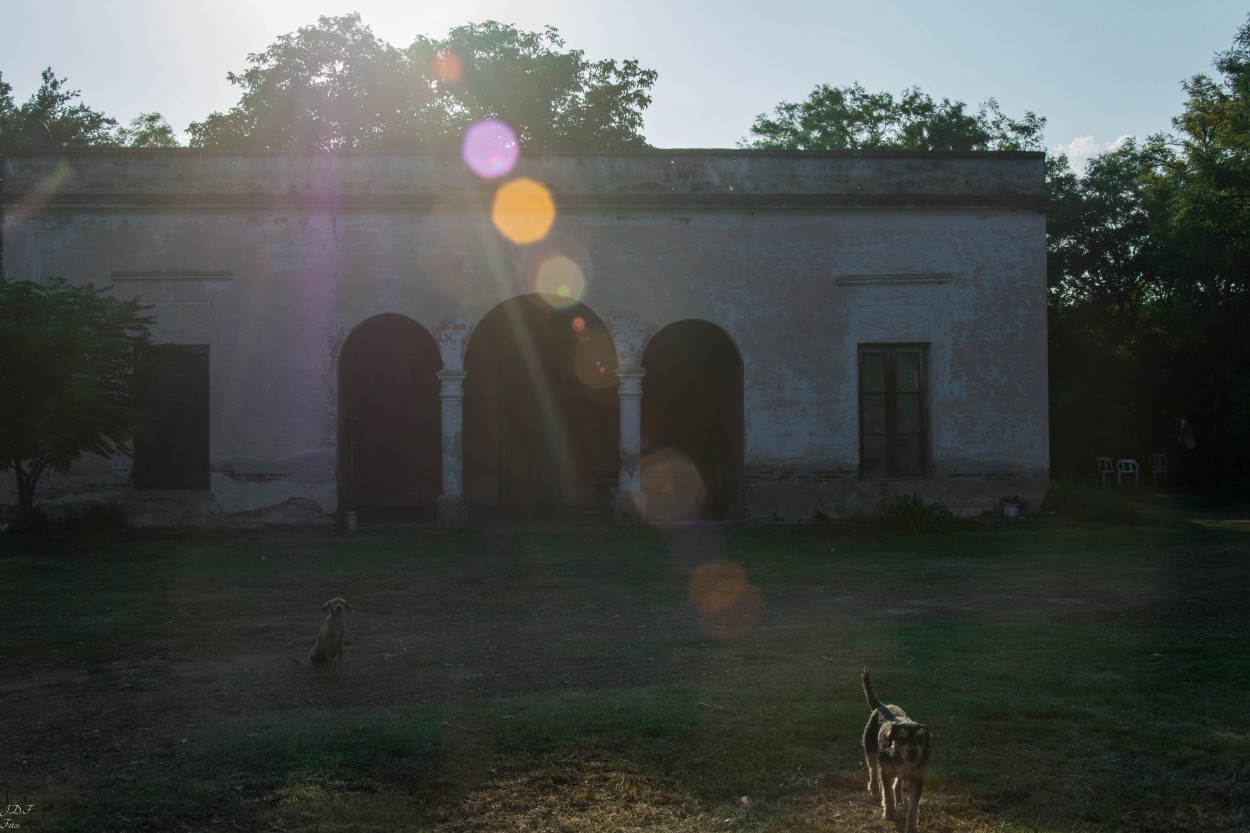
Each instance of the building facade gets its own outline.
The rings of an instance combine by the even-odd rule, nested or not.
[[[599,513],[623,523],[700,517],[801,520],[872,513],[884,493],[913,494],[967,516],[995,510],[1004,497],[1039,502],[1048,481],[1044,157],[1035,153],[795,153],[712,151],[524,155],[507,175],[483,179],[456,155],[238,153],[180,150],[12,154],[3,159],[3,269],[9,279],[87,281],[152,305],[154,348],[135,370],[160,381],[129,460],[84,460],[66,475],[47,475],[38,495],[44,508],[122,503],[136,525],[205,525],[399,516],[456,526],[496,517]],[[0,504],[16,503],[12,485],[0,480]]]

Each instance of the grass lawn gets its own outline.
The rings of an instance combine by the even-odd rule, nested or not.
[[[0,785],[8,807],[0,829],[42,830],[711,831],[893,831],[868,795],[859,738],[867,713],[858,670],[870,663],[877,692],[931,727],[935,747],[919,823],[922,831],[1229,831],[1250,829],[1250,514],[1234,504],[1210,512],[1152,497],[1146,523],[1110,525],[1058,517],[964,524],[942,534],[908,535],[826,524],[511,533],[406,531],[138,534],[66,540],[35,556],[0,542],[5,627],[0,630]],[[339,673],[315,673],[291,660],[307,656],[329,596],[350,600],[345,661]]]

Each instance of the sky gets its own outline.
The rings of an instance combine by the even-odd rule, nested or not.
[[[265,50],[277,37],[327,17],[357,11],[378,37],[401,48],[419,34],[442,38],[455,26],[492,19],[534,32],[554,25],[569,48],[582,50],[588,59],[635,59],[658,74],[642,132],[653,146],[665,148],[732,148],[747,137],[754,119],[784,101],[802,101],[818,83],[838,86],[859,83],[869,90],[896,93],[915,85],[935,99],[948,98],[975,106],[993,97],[1011,118],[1031,111],[1046,118],[1047,148],[1067,152],[1075,165],[1127,137],[1168,131],[1184,104],[1183,81],[1197,73],[1212,73],[1215,54],[1229,49],[1250,8],[1233,0],[1049,0],[1035,3],[1018,0],[715,0],[631,0],[613,3],[592,0],[17,0],[0,0],[0,72],[20,104],[38,88],[40,71],[49,65],[91,107],[125,124],[140,113],[159,111],[180,134],[190,123],[237,104],[240,92],[225,76],[248,68],[247,55]]]

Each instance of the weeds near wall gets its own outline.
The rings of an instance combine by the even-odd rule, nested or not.
[[[891,493],[887,487],[882,486],[879,500],[880,522],[883,527],[890,530],[917,533],[941,532],[948,528],[953,517],[948,507],[940,501],[927,503],[915,493],[908,495]]]

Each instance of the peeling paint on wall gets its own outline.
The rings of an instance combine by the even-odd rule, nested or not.
[[[517,172],[548,184],[559,210],[551,240],[526,247],[506,242],[489,222],[489,191],[453,157],[413,154],[246,154],[118,150],[76,154],[13,154],[4,156],[4,242],[9,274],[38,280],[53,275],[105,285],[157,305],[156,341],[209,345],[212,495],[190,497],[186,513],[168,496],[144,502],[143,518],[224,518],[304,499],[328,512],[337,510],[338,366],[344,341],[360,323],[387,312],[407,316],[434,337],[444,370],[462,370],[471,334],[489,312],[511,298],[545,290],[538,277],[547,257],[563,257],[581,273],[563,291],[607,324],[620,368],[637,368],[651,338],[678,321],[706,322],[724,331],[742,360],[743,507],[750,517],[842,515],[872,507],[883,484],[860,480],[856,350],[865,343],[923,343],[928,348],[930,476],[912,486],[966,514],[994,506],[1002,489],[1041,496],[1047,476],[1044,163],[1042,154],[801,154],[731,151],[523,156]],[[56,481],[57,502],[126,495],[124,464],[104,477],[86,464]],[[11,487],[0,481],[0,504],[12,503]],[[454,436],[444,453],[463,453]]]

